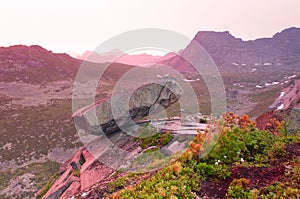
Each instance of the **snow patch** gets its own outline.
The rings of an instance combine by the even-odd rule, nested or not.
[[[283,97],[285,93],[283,90],[280,94],[279,98]]]
[[[156,76],[159,78],[166,78],[170,75],[169,74],[163,75],[164,76],[157,74]]]
[[[273,65],[270,63],[265,63],[262,65],[266,66]]]
[[[253,72],[254,72],[258,69],[256,68],[255,68],[250,71]]]
[[[256,85],[256,88],[262,88],[262,86],[258,85]]]
[[[193,82],[197,80],[193,80],[183,79],[183,81],[188,82]]]
[[[265,86],[268,86],[277,85],[281,82],[274,81],[276,82],[269,83],[265,83]]]
[[[293,76],[289,76],[288,79],[291,79],[296,77],[296,75],[291,75]]]
[[[236,66],[239,66],[239,64],[234,62],[232,64]]]
[[[273,84],[267,83],[265,83],[265,86],[269,86]]]
[[[276,108],[278,109],[276,110],[280,110],[284,108],[284,104],[282,104]]]

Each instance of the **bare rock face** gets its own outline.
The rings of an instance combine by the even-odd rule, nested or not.
[[[91,189],[95,185],[101,183],[105,181],[109,182],[111,175],[116,171],[111,166],[110,162],[114,163],[117,162],[121,164],[127,161],[129,159],[119,160],[123,158],[117,156],[112,158],[109,150],[103,150],[103,156],[99,157],[95,157],[95,151],[93,150],[101,149],[103,142],[101,142],[102,137],[99,135],[99,139],[94,141],[83,147],[68,161],[61,166],[59,177],[54,181],[51,187],[43,197],[43,199],[65,199],[70,198],[80,192]],[[134,142],[134,138],[128,135],[120,133],[118,134],[113,134],[112,140],[116,139],[116,146],[125,151],[135,154],[141,153],[142,151],[137,142]]]
[[[104,102],[97,102],[93,105],[82,108],[73,114],[77,127],[84,130],[89,133],[96,135],[101,135],[101,133],[109,134],[120,130],[121,127],[126,128],[126,126],[130,125],[130,121],[135,121],[153,113],[159,112],[168,107],[179,99],[182,93],[182,89],[175,80],[170,79],[160,83],[153,83],[147,84],[137,89],[131,94],[121,96],[117,96]]]

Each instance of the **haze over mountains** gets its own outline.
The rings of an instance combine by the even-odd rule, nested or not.
[[[299,55],[300,48],[299,45],[299,28],[292,27],[275,34],[272,38],[261,38],[254,40],[244,41],[231,35],[229,31],[220,32],[208,31],[200,31],[194,36],[193,40],[201,44],[213,59],[218,66],[227,65],[243,65],[247,64],[250,65],[270,63],[271,64],[289,64],[292,62],[296,62],[300,60]],[[117,62],[132,65],[141,65],[147,63],[154,63],[161,62],[164,60],[172,58],[176,52],[162,56],[147,54],[129,55],[117,49],[113,50],[113,51],[101,54],[91,51],[87,51],[80,55],[76,56],[77,59],[89,61],[91,62],[102,63],[114,60],[114,58],[119,57],[115,62]],[[179,52],[178,54],[185,53],[192,55],[193,54],[192,50],[187,47],[183,52]]]
[[[88,51],[85,52],[81,55],[77,55],[76,58],[82,60],[97,63],[114,62],[121,63],[129,65],[145,66],[149,66],[162,61],[166,59],[170,58],[176,55],[175,53],[168,53],[164,56],[148,54],[147,53],[137,54],[131,55],[133,54],[127,54],[117,49],[111,51],[106,53],[100,54],[96,52]]]
[[[0,138],[0,174],[8,177],[0,182],[0,196],[15,197],[24,194],[31,198],[36,192],[54,172],[58,170],[57,162],[62,163],[73,156],[78,147],[82,144],[79,139],[71,117],[72,113],[72,93],[74,79],[84,59],[89,61],[84,65],[95,70],[104,66],[105,62],[121,52],[117,50],[103,55],[88,52],[76,59],[66,54],[57,54],[36,45],[30,46],[16,45],[18,46],[0,47],[0,92],[1,108],[0,123],[1,127]],[[286,108],[299,105],[300,92],[298,91],[300,70],[300,28],[290,28],[274,35],[272,38],[263,38],[252,41],[243,41],[233,36],[228,32],[199,31],[191,42],[199,42],[215,62],[222,76],[226,88],[227,104],[227,110],[242,114],[247,113],[251,116],[255,117],[265,112],[272,105],[271,109]],[[183,81],[189,82],[197,92],[202,112],[209,114],[209,94],[201,77],[189,63],[180,56],[197,57],[196,51],[191,44],[177,54],[171,53],[164,56],[142,55],[125,55],[110,66],[104,77],[99,83],[98,98],[109,98],[114,84],[123,74],[139,65],[148,67],[142,67],[141,71],[149,70],[150,66],[163,64],[169,66],[183,74]],[[162,71],[160,77],[168,74],[168,71]],[[38,163],[38,170],[35,165],[30,163]],[[21,168],[20,172],[14,171]],[[22,188],[25,181],[26,187]]]

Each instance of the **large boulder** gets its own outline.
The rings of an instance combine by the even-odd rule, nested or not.
[[[77,127],[86,131],[94,135],[101,135],[101,133],[109,134],[120,130],[120,128],[125,128],[131,125],[131,122],[138,120],[150,114],[159,112],[168,107],[179,99],[182,94],[182,89],[176,81],[171,78],[159,83],[150,83],[140,87],[127,95],[114,96],[114,97],[106,101],[99,101],[89,106],[80,109],[73,114],[74,119]]]

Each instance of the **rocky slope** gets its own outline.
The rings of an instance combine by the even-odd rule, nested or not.
[[[233,72],[237,69],[242,70],[250,66],[253,68],[261,66],[272,68],[276,70],[300,62],[300,28],[296,28],[292,28],[286,29],[279,33],[277,33],[271,38],[263,38],[250,41],[244,41],[231,35],[228,31],[223,32],[203,31],[198,32],[191,42],[179,55],[166,60],[162,61],[163,64],[170,65],[174,67],[178,70],[185,73],[194,72],[193,68],[184,60],[180,56],[192,57],[196,57],[199,50],[195,49],[195,42],[199,43],[204,48],[214,61],[221,71],[226,72]]]
[[[47,50],[37,45],[29,46],[17,45],[19,46],[3,47],[0,48],[0,82],[6,82],[21,81],[21,82],[41,84],[43,82],[48,82],[62,80],[73,79],[81,63],[81,61],[73,58],[66,54],[57,54]]]
[[[300,108],[300,76],[292,80],[289,85],[283,89],[281,91],[280,95],[270,107],[278,110],[290,108]]]
[[[71,98],[73,82],[78,69],[82,62],[67,55],[54,53],[39,46],[24,46],[0,47],[0,92],[1,108],[0,123],[1,127],[0,154],[0,197],[21,198],[31,198],[57,168],[59,163],[64,162],[71,157],[82,144],[78,137],[72,118],[72,109]],[[226,90],[228,109],[240,114],[248,113],[252,116],[257,116],[268,110],[271,104],[273,109],[283,108],[284,109],[292,104],[299,104],[298,90],[299,78],[295,80],[299,75],[299,28],[290,28],[279,33],[270,38],[265,38],[252,41],[243,41],[234,37],[228,32],[200,32],[194,37],[193,42],[200,42],[215,62],[222,75]],[[201,106],[209,114],[209,94],[205,88],[205,84],[199,75],[192,72],[190,65],[180,58],[171,53],[164,58],[168,59],[158,63],[165,63],[184,73],[182,81],[190,83],[195,90]],[[96,100],[109,98],[116,81],[124,74],[135,67],[118,63],[113,63],[100,81]],[[182,51],[187,56],[198,57],[192,44]],[[89,63],[85,65],[93,69],[87,76],[95,74],[93,70],[100,69],[104,65]],[[171,148],[175,150],[182,142],[177,142]],[[168,72],[162,73],[157,77],[166,77]],[[128,82],[125,86],[131,86],[134,82]],[[290,117],[297,117],[296,113]],[[131,150],[135,151],[135,145]],[[139,74],[146,74],[144,71]]]

